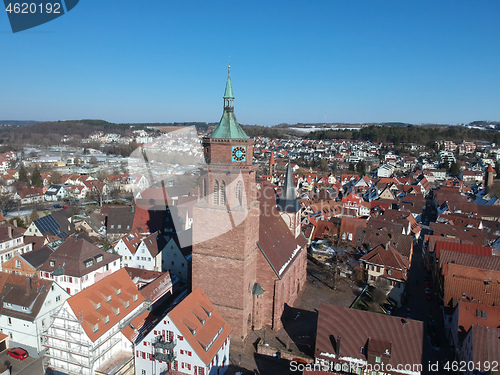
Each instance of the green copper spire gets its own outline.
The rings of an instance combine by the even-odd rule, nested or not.
[[[226,85],[224,96],[223,98],[226,99],[234,99],[234,98],[231,81],[230,76],[230,64],[228,67],[228,76],[227,80]]]
[[[234,98],[230,76],[230,64],[228,67],[228,76],[224,96],[224,111],[221,119],[217,128],[213,132],[210,136],[210,138],[235,139],[247,139],[249,138],[238,123],[234,114]]]

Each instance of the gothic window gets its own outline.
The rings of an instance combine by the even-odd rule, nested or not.
[[[219,182],[216,180],[215,179],[214,186],[214,204],[217,205],[219,204]]]
[[[225,181],[222,181],[220,195],[220,203],[221,205],[225,205],[226,203],[226,185]]]
[[[240,206],[242,205],[242,199],[243,185],[241,181],[240,180],[237,184],[236,189],[236,197],[237,201]]]

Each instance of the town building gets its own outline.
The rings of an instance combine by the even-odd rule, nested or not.
[[[9,337],[9,343],[10,347],[20,346],[27,350],[31,356],[38,357],[42,352],[44,348],[42,345],[42,333],[48,328],[51,323],[51,314],[59,309],[69,296],[64,290],[53,281],[43,280],[36,277],[28,277],[0,272],[0,288],[2,299],[2,303],[0,306],[0,330]]]
[[[89,241],[81,235],[74,235],[63,242],[48,258],[39,268],[39,274],[42,279],[54,280],[71,295],[73,295],[90,286],[101,279],[111,274],[120,268],[120,256],[105,251]]]
[[[135,375],[151,375],[162,374],[173,370],[177,373],[197,375],[223,375],[228,367],[231,329],[214,306],[199,288],[197,288],[163,317],[159,321],[144,338],[137,342],[134,349],[135,353]]]
[[[136,323],[133,319],[145,313],[148,306],[125,269],[121,269],[67,299],[62,306],[53,316],[53,320],[44,336],[44,345],[47,349],[44,355],[44,369],[55,371],[65,374],[79,374],[83,375],[108,374],[107,369],[114,368],[115,374],[121,373],[120,368],[130,368],[133,361],[133,344],[130,339],[130,324]]]
[[[423,322],[414,320],[337,306],[322,304],[319,307],[315,351],[315,363],[323,368],[327,368],[345,374],[370,374],[374,373],[416,375],[423,373],[422,361],[423,339]]]
[[[23,228],[19,228],[8,222],[3,222],[5,223],[0,224],[0,270],[2,270],[3,264],[18,255],[26,253],[31,251],[33,247],[31,243],[24,243],[24,237],[25,231]]]

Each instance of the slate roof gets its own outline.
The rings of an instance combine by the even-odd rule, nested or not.
[[[192,348],[206,365],[210,363],[223,343],[230,334],[232,330],[199,287],[198,287],[168,313],[168,316],[179,330]],[[215,337],[217,337],[213,343],[209,345]]]
[[[397,365],[422,364],[423,330],[423,322],[359,310],[345,308],[345,307],[322,304],[319,307],[318,321],[316,334],[315,357],[342,362],[352,360],[367,361],[367,355],[361,353],[361,348],[365,348],[363,352],[368,353],[376,351],[377,347],[385,347],[384,343],[390,347],[390,355],[387,360],[395,370]],[[340,335],[340,347],[336,356],[336,340]],[[399,373],[394,370],[394,374]]]
[[[306,242],[304,238],[300,235],[296,238],[293,236],[277,210],[274,195],[274,190],[272,186],[267,184],[263,184],[261,189],[260,200],[260,216],[259,237],[258,246],[261,251],[279,278],[284,274],[294,259],[300,251],[305,251],[304,247]]]
[[[46,261],[53,252],[51,248],[47,246],[43,246],[43,247],[37,250],[35,250],[22,254],[20,254],[20,258],[21,257],[27,261],[30,265],[37,269]]]
[[[111,329],[133,310],[144,302],[144,298],[137,290],[134,284],[124,268],[117,271],[72,296],[66,301],[74,313],[78,317],[82,316],[82,327],[90,340],[94,342],[106,332]],[[97,323],[99,329],[94,333],[94,328]],[[109,317],[109,322],[105,323],[106,317]],[[129,307],[126,307],[128,301]]]
[[[107,210],[107,220],[106,224],[108,234],[113,234],[126,233],[133,228],[134,214],[135,207],[130,206],[109,206]]]
[[[69,238],[60,245],[39,268],[40,271],[49,272],[53,272],[60,267],[64,270],[64,275],[76,277],[81,277],[104,266],[114,261],[119,261],[121,256],[106,252],[100,248],[84,239],[80,235],[76,235]],[[50,265],[51,261],[55,261],[55,266]],[[87,267],[86,263],[91,261],[91,265]],[[102,257],[102,260],[98,260]]]

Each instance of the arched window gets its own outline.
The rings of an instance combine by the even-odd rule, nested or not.
[[[222,181],[221,187],[220,202],[221,205],[225,205],[226,203],[226,185],[225,181]]]
[[[214,204],[217,205],[219,204],[219,182],[216,180],[215,179],[214,186]]]
[[[243,185],[241,181],[240,180],[237,184],[236,189],[236,197],[237,201],[240,206],[242,205],[243,191]]]

